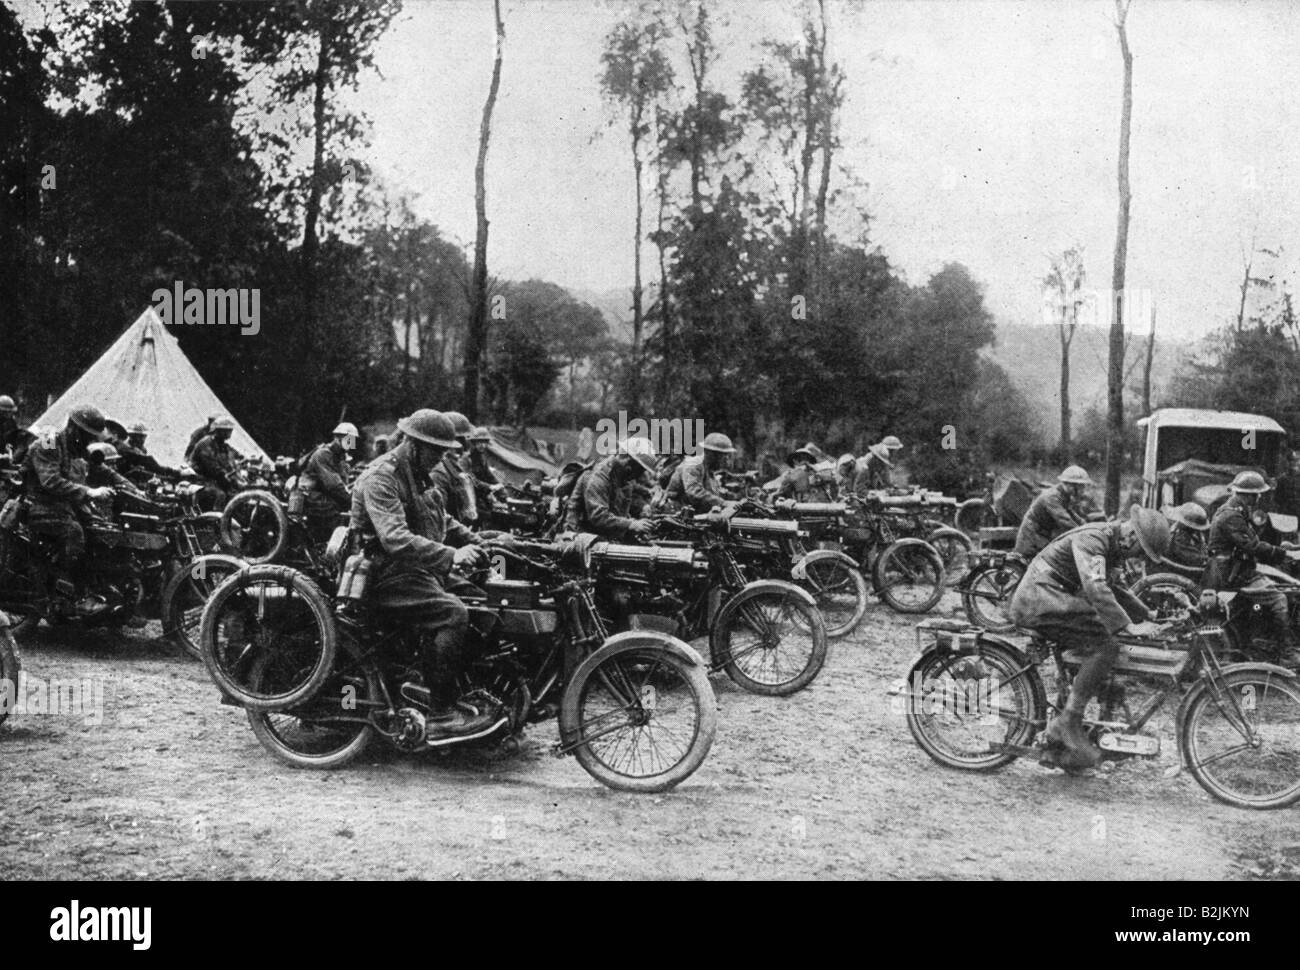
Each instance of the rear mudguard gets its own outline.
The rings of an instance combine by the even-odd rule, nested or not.
[[[801,581],[807,578],[807,567],[812,563],[827,561],[837,561],[852,569],[861,570],[860,564],[851,557],[841,551],[835,550],[822,549],[807,553],[793,568],[791,574],[794,579]]]

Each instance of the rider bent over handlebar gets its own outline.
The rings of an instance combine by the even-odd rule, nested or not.
[[[468,529],[446,516],[435,489],[429,488],[429,475],[450,449],[458,448],[450,421],[437,411],[422,408],[398,422],[404,441],[368,466],[352,488],[351,527],[376,537],[383,553],[374,567],[367,597],[378,610],[412,625],[421,632],[421,650],[431,713],[428,723],[429,735],[459,736],[476,732],[491,724],[492,714],[458,702],[456,683],[465,666],[464,645],[468,624],[467,608],[455,592],[477,591],[476,587],[452,573],[453,568],[478,568],[488,558]]]
[[[1082,719],[1088,702],[1106,686],[1120,649],[1114,635],[1122,631],[1141,636],[1154,634],[1155,624],[1131,622],[1130,613],[1145,617],[1145,610],[1134,596],[1123,594],[1126,606],[1122,606],[1108,580],[1128,560],[1147,558],[1157,562],[1168,550],[1170,535],[1168,524],[1159,512],[1134,506],[1127,522],[1101,522],[1084,524],[1054,539],[1030,564],[1010,604],[1011,617],[1019,627],[1043,634],[1064,648],[1086,654],[1072,683],[1065,710],[1048,725],[1045,735],[1050,744],[1065,749],[1058,763],[1065,768],[1092,767],[1102,758],[1083,730]]]

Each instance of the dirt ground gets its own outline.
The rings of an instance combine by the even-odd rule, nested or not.
[[[911,741],[900,700],[887,692],[905,674],[916,647],[911,619],[874,604],[854,637],[833,643],[827,665],[810,688],[788,699],[755,697],[715,678],[720,714],[716,743],[702,768],[671,794],[644,797],[606,790],[570,758],[553,759],[554,721],[531,726],[522,750],[402,756],[377,744],[352,766],[335,772],[294,771],[273,759],[256,741],[241,710],[222,706],[200,663],[179,656],[155,637],[156,625],[128,636],[42,629],[23,645],[24,668],[32,678],[96,678],[103,688],[103,721],[89,724],[79,715],[18,713],[0,728],[0,853],[9,879],[667,878],[992,879],[1207,879],[1294,878],[1300,863],[1300,811],[1248,812],[1216,803],[1187,774],[1166,777],[1176,761],[1167,721],[1162,756],[1078,779],[1022,762],[988,775],[961,773],[935,764]],[[958,604],[950,593],[937,613],[950,614]]]

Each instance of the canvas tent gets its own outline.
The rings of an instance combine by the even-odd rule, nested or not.
[[[127,427],[140,420],[149,427],[148,452],[165,464],[182,465],[191,432],[215,413],[231,414],[183,353],[177,341],[150,306],[88,370],[31,425],[36,430],[54,430],[63,427],[70,411],[80,404],[92,404]],[[237,420],[229,444],[246,457],[267,457]]]

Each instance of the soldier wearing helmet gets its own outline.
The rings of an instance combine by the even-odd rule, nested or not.
[[[1210,527],[1209,519],[1204,509],[1194,501],[1175,507],[1169,507],[1163,510],[1171,525],[1171,540],[1169,559],[1178,565],[1203,569],[1206,563],[1206,534]]]
[[[674,470],[664,493],[665,501],[688,506],[698,512],[706,512],[727,502],[716,473],[719,469],[727,467],[736,449],[727,435],[715,432],[706,435],[701,443],[699,454],[684,459]]]
[[[886,489],[892,486],[892,473],[893,463],[891,459],[893,449],[882,442],[870,446],[867,454],[858,460],[855,469],[853,483],[853,490],[856,495],[864,498],[869,491]]]
[[[1261,561],[1275,566],[1300,559],[1300,552],[1267,543],[1261,539],[1251,519],[1263,495],[1270,489],[1261,474],[1244,470],[1235,477],[1229,488],[1231,495],[1216,512],[1210,525],[1207,565],[1201,583],[1204,588],[1242,590],[1252,604],[1258,605],[1266,613],[1282,665],[1294,668],[1300,667],[1300,658],[1290,626],[1286,596],[1273,588],[1268,579],[1256,574],[1256,564]]]
[[[131,481],[120,474],[118,467],[120,456],[114,445],[108,442],[94,442],[87,447],[87,483],[93,487],[106,487],[123,490],[133,494],[140,494],[139,490]]]
[[[846,452],[838,458],[834,471],[834,490],[836,498],[843,498],[852,493],[854,477],[856,473],[857,459],[852,453]]]
[[[322,544],[328,542],[334,529],[338,525],[340,513],[348,511],[351,505],[351,497],[348,486],[348,455],[356,450],[359,434],[357,427],[349,422],[342,422],[333,429],[331,441],[321,444],[313,450],[305,462],[299,476],[298,485],[304,496],[308,531],[315,542]]]
[[[636,484],[648,481],[655,468],[656,456],[654,446],[646,438],[630,438],[620,444],[618,452],[602,459],[580,476],[569,497],[566,518],[566,527],[569,531],[590,533],[619,540],[646,534],[652,530],[654,524],[646,518],[633,518],[631,513],[632,491]]]
[[[372,570],[368,601],[378,610],[420,631],[424,683],[411,680],[401,686],[404,697],[420,699],[430,710],[427,725],[429,742],[486,735],[500,723],[500,712],[461,702],[456,682],[465,668],[464,642],[468,626],[468,612],[457,593],[478,590],[452,570],[478,568],[486,563],[486,554],[466,528],[445,514],[436,490],[429,490],[430,475],[441,463],[446,452],[459,448],[450,419],[433,409],[421,409],[397,422],[403,440],[367,466],[355,483],[351,497],[351,526],[376,543],[380,550]]]
[[[179,470],[163,465],[148,453],[146,442],[149,428],[142,422],[138,421],[128,426],[125,442],[116,442],[115,446],[120,456],[118,467],[119,471],[128,478],[139,478],[157,476],[161,478],[176,479],[181,476]]]
[[[1048,725],[1046,737],[1052,747],[1065,750],[1057,759],[1063,768],[1094,767],[1102,756],[1083,731],[1082,716],[1090,699],[1106,685],[1120,648],[1114,634],[1123,631],[1139,636],[1151,636],[1159,628],[1147,622],[1149,614],[1136,598],[1123,589],[1119,573],[1126,560],[1159,562],[1169,550],[1170,532],[1168,522],[1156,510],[1132,507],[1127,521],[1086,523],[1052,540],[1030,563],[1010,603],[1010,614],[1017,626],[1050,637],[1065,650],[1076,650],[1086,655],[1072,684],[1065,710]]]
[[[816,473],[813,466],[817,459],[816,445],[809,443],[792,451],[787,459],[788,469],[773,482],[767,484],[764,489],[773,490],[776,498],[790,498],[799,501],[807,500],[816,484]]]
[[[228,415],[220,415],[212,420],[209,433],[198,441],[189,456],[190,465],[200,478],[204,480],[204,486],[197,497],[198,506],[204,510],[222,510],[227,503],[231,493],[241,486],[236,467],[237,455],[228,443],[235,426],[233,421]]]
[[[0,468],[12,468],[21,467],[26,451],[33,437],[29,432],[19,427],[17,417],[17,407],[13,398],[7,395],[0,395]]]
[[[1092,482],[1087,472],[1079,465],[1070,465],[1058,477],[1058,484],[1037,495],[1022,519],[1017,536],[1015,552],[1026,559],[1033,559],[1051,540],[1083,523],[1087,520],[1078,508],[1085,490]]]
[[[210,414],[204,424],[192,432],[184,455],[185,460],[189,461],[191,454],[199,442],[205,437],[211,433],[214,423],[222,416],[219,412]]]
[[[82,559],[85,551],[85,533],[80,520],[89,502],[110,499],[114,491],[110,487],[92,486],[88,481],[88,445],[103,438],[106,418],[96,407],[81,405],[73,409],[63,430],[44,434],[29,446],[23,465],[23,487],[29,502],[28,525],[31,533],[53,537],[56,542],[54,565],[65,579],[79,585]],[[78,611],[92,612],[102,604],[91,596],[77,604]]]
[[[486,427],[475,427],[467,437],[468,451],[464,463],[473,480],[477,499],[480,504],[486,502],[489,494],[500,483],[491,468],[487,459],[488,446],[492,440],[491,434]]]
[[[468,450],[468,438],[474,429],[466,416],[458,411],[444,412],[444,416],[451,422],[458,447],[457,451],[448,451],[431,476],[432,487],[438,491],[441,504],[452,517],[465,524],[471,524],[477,520],[476,497],[461,464],[460,455]]]

